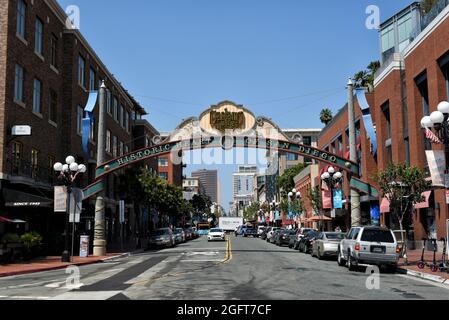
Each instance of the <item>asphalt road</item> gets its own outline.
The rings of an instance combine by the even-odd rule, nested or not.
[[[361,300],[419,300],[426,299],[449,300],[449,289],[444,286],[398,274],[380,273],[378,288],[368,289],[366,284],[369,276],[362,269],[358,272],[349,272],[346,268],[338,267],[335,261],[321,261],[285,247],[281,248],[258,239],[230,236],[230,241],[209,243],[203,238],[169,249],[148,252],[104,263],[79,267],[79,282],[77,282],[77,269],[52,271],[6,278],[0,278],[0,299],[15,300],[122,300],[126,299],[141,300],[260,300],[303,300],[316,299],[321,300],[338,299]]]

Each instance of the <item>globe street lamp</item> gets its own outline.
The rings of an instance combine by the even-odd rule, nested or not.
[[[272,223],[274,227],[275,224],[275,212],[277,208],[278,204],[274,199],[270,204],[270,209],[273,213],[273,219]]]
[[[84,164],[77,164],[73,156],[68,156],[66,159],[66,165],[59,162],[54,164],[53,168],[55,172],[59,174],[57,179],[60,184],[66,186],[67,190],[67,201],[66,214],[65,237],[65,242],[64,251],[62,255],[61,261],[66,263],[70,262],[70,256],[68,248],[68,244],[69,240],[68,236],[69,228],[70,206],[70,200],[72,191],[72,187],[74,182],[78,175],[86,172],[88,170]]]
[[[448,123],[449,115],[449,102],[443,101],[438,104],[437,111],[433,112],[430,116],[426,116],[422,118],[421,122],[421,126],[425,129],[429,129],[430,130],[434,129],[438,137],[444,145],[445,151],[446,165],[448,165],[449,155],[449,121]]]
[[[292,204],[294,201],[298,201],[298,213],[294,212],[293,212],[295,216],[299,215],[300,213],[300,206],[299,206],[301,198],[301,193],[295,188],[290,192],[288,193],[288,197],[289,213],[289,218],[291,219],[294,217],[290,216],[291,212],[292,214],[293,207],[292,209]]]
[[[326,184],[329,188],[331,192],[332,205],[332,209],[334,208],[333,195],[333,190],[341,184],[343,175],[340,171],[336,171],[334,167],[329,167],[328,170],[321,175],[321,180],[326,183]]]

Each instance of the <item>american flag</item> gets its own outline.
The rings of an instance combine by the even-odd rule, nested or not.
[[[425,128],[425,137],[431,141],[432,143],[436,144],[440,144],[442,143],[440,139],[430,130],[427,128]]]

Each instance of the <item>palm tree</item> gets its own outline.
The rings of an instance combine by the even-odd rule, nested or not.
[[[328,108],[326,108],[322,110],[320,114],[320,119],[322,123],[326,126],[333,120],[333,116],[332,111]]]
[[[373,91],[374,85],[375,75],[376,73],[379,69],[381,65],[379,61],[373,61],[367,66],[366,70],[364,70],[357,72],[354,76],[355,84],[355,88],[367,88],[370,90],[368,91]]]

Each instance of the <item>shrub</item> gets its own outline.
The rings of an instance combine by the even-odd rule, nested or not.
[[[30,232],[21,236],[20,239],[25,248],[26,248],[29,250],[33,248],[36,248],[40,246],[42,242],[42,238],[39,233],[35,232]]]
[[[21,243],[20,238],[17,234],[13,233],[6,233],[2,238],[1,242],[6,244],[9,243]]]

